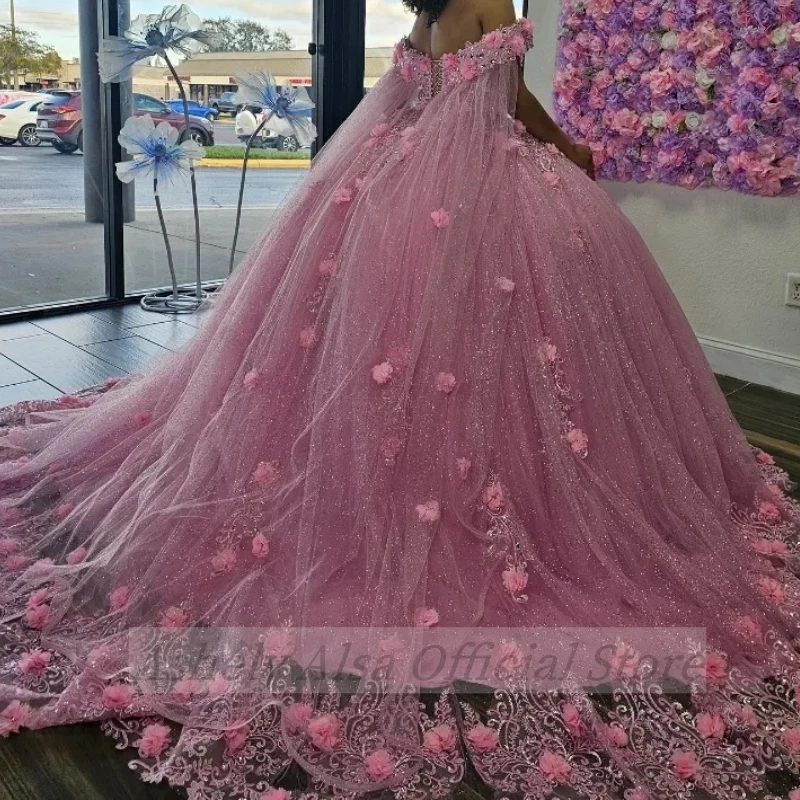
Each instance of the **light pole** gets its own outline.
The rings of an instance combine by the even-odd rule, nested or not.
[[[10,0],[10,23],[12,47],[12,52],[16,52],[16,36],[15,13],[15,0]],[[19,81],[19,73],[17,67],[16,61],[15,61],[13,77],[13,88],[17,90],[20,88]]]

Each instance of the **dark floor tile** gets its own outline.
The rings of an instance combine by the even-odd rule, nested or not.
[[[15,404],[22,401],[33,400],[47,400],[59,398],[63,393],[46,382],[39,380],[33,380],[4,387],[0,387],[0,408]]]
[[[146,365],[154,359],[169,354],[169,350],[159,345],[138,336],[129,336],[128,338],[94,344],[86,345],[81,349],[117,367],[125,373],[133,373],[141,371]]]
[[[135,328],[135,334],[149,341],[171,350],[177,350],[191,340],[196,332],[196,328],[176,320],[172,320],[159,323]]]
[[[776,439],[792,443],[800,443],[800,397],[766,387],[751,384],[731,394],[728,398],[729,405],[737,420],[744,429]]]
[[[121,325],[107,322],[92,315],[84,313],[80,313],[37,320],[33,323],[36,327],[78,346],[119,339],[131,335]]]
[[[66,393],[71,393],[97,384],[109,377],[115,377],[120,370],[75,346],[50,334],[8,341],[0,342],[0,353],[46,382]]]
[[[127,329],[139,326],[155,324],[164,320],[164,315],[144,310],[139,304],[130,304],[118,307],[96,310],[88,313],[95,318],[123,329]]]
[[[41,334],[41,330],[29,322],[16,322],[4,323],[0,322],[0,341]]]
[[[718,384],[726,396],[734,392],[737,392],[750,384],[745,381],[727,376],[716,375]]]
[[[0,355],[0,387],[2,387],[34,380],[36,376],[21,367],[12,361]]]

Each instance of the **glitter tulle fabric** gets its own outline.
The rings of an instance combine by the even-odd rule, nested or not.
[[[205,800],[284,798],[277,786],[291,765],[304,776],[295,795],[352,797],[382,788],[403,799],[445,796],[463,777],[467,760],[501,796],[600,798],[788,797],[800,750],[800,728],[794,691],[800,586],[796,580],[798,512],[784,474],[748,445],[732,418],[687,321],[640,237],[603,191],[565,158],[531,138],[513,119],[521,58],[532,40],[523,21],[435,62],[401,42],[392,68],[316,160],[309,176],[218,298],[209,319],[189,346],[140,376],[53,403],[27,403],[3,411],[0,555],[0,734],[97,719],[121,745],[139,748],[134,765],[150,781],[166,780]],[[447,686],[433,705],[387,695],[378,683],[354,702],[293,683],[291,628],[438,627],[526,628],[564,626],[702,627],[707,631],[704,692],[673,701],[632,673],[603,704],[578,687],[546,695],[515,693],[500,684],[484,710],[462,703]],[[133,661],[147,660],[148,631],[223,631],[236,628],[265,630],[271,662],[257,693],[236,688],[247,656],[226,653],[226,669],[207,681],[178,673],[170,692],[151,692],[137,683]]]

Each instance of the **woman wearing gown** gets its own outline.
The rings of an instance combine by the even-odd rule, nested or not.
[[[567,140],[521,83],[521,60],[532,42],[531,23],[515,21],[511,0],[414,0],[415,30],[396,47],[394,65],[315,160],[314,169],[226,287],[193,343],[144,374],[54,403],[25,403],[5,410],[0,471],[0,733],[101,719],[120,745],[139,749],[133,765],[149,781],[166,780],[197,798],[354,797],[382,790],[404,798],[446,797],[472,768],[498,796],[616,798],[795,798],[800,729],[795,693],[800,586],[796,580],[798,508],[787,496],[788,481],[766,453],[752,451],[733,420],[685,317],[637,232],[593,180],[589,150]],[[528,694],[498,683],[481,710],[446,689],[426,702],[372,685],[351,699],[314,688],[294,658],[297,630],[426,630],[469,626],[483,629],[593,627],[705,630],[699,661],[702,685],[668,698],[638,669],[616,669],[614,694],[601,696],[578,686]],[[256,630],[263,656],[255,676],[251,649],[230,631]],[[184,659],[191,636],[201,637],[212,670]],[[145,679],[158,658],[167,686]],[[504,643],[506,663],[516,664],[515,644]]]

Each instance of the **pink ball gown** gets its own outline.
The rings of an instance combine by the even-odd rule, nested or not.
[[[0,733],[96,720],[122,745],[139,749],[133,765],[150,781],[166,780],[205,800],[287,798],[278,785],[289,766],[305,776],[294,796],[349,798],[381,789],[403,798],[445,797],[462,780],[469,763],[499,796],[602,798],[773,798],[789,796],[800,756],[800,720],[795,694],[800,586],[796,578],[799,509],[786,495],[788,480],[766,454],[752,450],[732,418],[687,321],[642,240],[605,193],[566,158],[530,137],[513,119],[520,61],[531,43],[531,25],[523,20],[435,62],[401,41],[392,68],[318,157],[307,179],[226,287],[194,341],[163,364],[117,385],[54,403],[27,403],[3,411],[0,554]],[[382,630],[610,628],[702,629],[708,638],[699,659],[703,687],[674,701],[647,683],[647,669],[617,669],[614,695],[599,696],[581,686],[528,694],[497,682],[484,710],[459,700],[445,684],[433,704],[374,684],[351,700],[313,686],[295,655],[297,630]],[[257,631],[266,656],[253,675],[251,652],[231,631]],[[189,666],[183,655],[193,636],[204,639],[203,662]],[[166,684],[145,680],[158,658]],[[504,659],[515,665],[515,642],[505,643]]]

